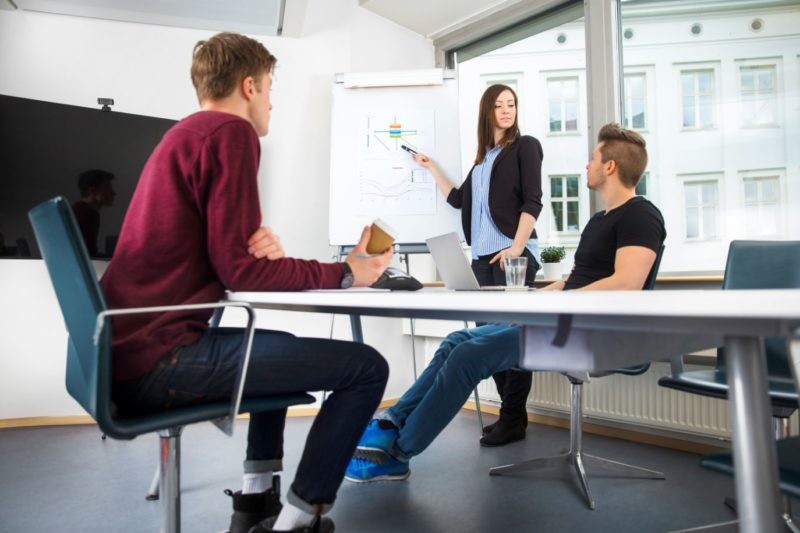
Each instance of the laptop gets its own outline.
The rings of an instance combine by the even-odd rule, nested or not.
[[[465,256],[458,235],[454,232],[426,239],[428,249],[447,289],[459,291],[513,291],[528,290],[528,288],[515,288],[503,286],[480,286],[471,268],[469,261]]]

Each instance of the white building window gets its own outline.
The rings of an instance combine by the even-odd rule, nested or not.
[[[682,126],[686,129],[699,129],[710,128],[714,126],[715,73],[713,69],[698,69],[696,70],[681,70],[680,75],[682,106]]]
[[[761,177],[744,177],[742,181],[743,185],[743,200],[747,225],[749,234],[755,236],[777,236],[780,232],[780,209],[779,176],[763,176]]]
[[[718,200],[718,183],[716,179],[707,181],[684,182],[685,219],[685,237],[689,240],[705,240],[717,238],[717,214],[719,209]]]
[[[556,231],[564,233],[575,233],[579,232],[579,190],[580,175],[550,176],[550,189],[551,209]]]
[[[624,77],[624,98],[623,121],[625,127],[629,129],[638,130],[642,130],[647,127],[646,118],[646,79],[645,74],[626,74]]]
[[[547,79],[547,84],[549,111],[549,132],[553,133],[578,132],[578,77],[553,78]]]
[[[740,81],[742,122],[743,126],[754,126],[771,125],[777,123],[776,69],[775,65],[757,65],[751,66],[741,65],[740,70]]]

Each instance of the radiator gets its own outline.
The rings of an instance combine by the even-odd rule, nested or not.
[[[670,373],[669,363],[653,363],[647,373],[637,376],[612,375],[600,378],[594,378],[583,386],[584,416],[590,421],[609,421],[636,426],[662,429],[712,437],[729,437],[730,431],[727,401],[672,390],[656,385],[659,378]],[[562,374],[551,372],[534,372],[533,385],[528,401],[529,410],[545,414],[557,412],[569,414],[570,383]],[[500,402],[493,380],[485,380],[478,387],[480,397],[489,401]]]

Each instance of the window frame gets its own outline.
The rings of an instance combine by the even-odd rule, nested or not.
[[[724,181],[724,173],[695,174],[677,176],[680,183],[681,200],[682,222],[682,240],[686,243],[706,243],[724,240],[724,234],[721,219],[725,209],[723,191],[721,185]],[[714,183],[716,190],[716,203],[714,206],[714,214],[715,234],[712,236],[704,236],[702,231],[701,236],[695,237],[687,237],[688,227],[687,220],[688,212],[688,206],[686,202],[686,189],[687,185],[697,185],[705,183]],[[698,220],[702,224],[703,217],[702,216]]]
[[[720,62],[715,61],[713,62],[681,63],[674,63],[673,65],[676,70],[676,80],[678,104],[677,108],[679,111],[677,118],[679,131],[683,132],[706,131],[712,131],[720,128],[719,122],[720,114],[718,108],[720,104],[720,66]],[[710,125],[696,126],[684,126],[684,120],[683,100],[684,96],[682,78],[684,73],[695,72],[704,72],[711,71],[712,75],[713,86],[711,108],[712,117]],[[695,118],[699,118],[700,111],[700,107],[697,100],[700,95],[695,92]],[[697,84],[697,78],[695,78],[695,87]]]
[[[648,132],[650,123],[652,116],[649,104],[648,92],[650,92],[649,81],[651,78],[647,69],[640,67],[629,67],[624,69],[622,76],[622,105],[620,117],[620,122],[623,127],[642,133]],[[640,128],[633,127],[632,122],[632,116],[628,116],[628,112],[629,104],[631,100],[626,89],[626,79],[630,77],[639,77],[643,78],[643,86],[644,92],[642,97],[643,101],[644,117],[644,126]],[[626,119],[630,119],[630,125]]]
[[[777,209],[776,224],[777,233],[758,233],[747,231],[748,236],[752,238],[782,238],[781,230],[786,224],[785,218],[787,213],[786,204],[787,193],[786,188],[786,168],[771,168],[769,169],[761,169],[741,170],[737,172],[738,188],[739,193],[738,204],[742,208],[743,220],[749,229],[751,226],[751,221],[747,213],[747,206],[745,194],[745,180],[754,180],[777,179],[777,196],[773,209]],[[757,204],[760,205],[770,205],[768,204]]]
[[[581,110],[582,81],[580,72],[573,70],[568,71],[541,71],[544,78],[544,86],[547,104],[546,107],[547,111],[545,115],[546,121],[544,128],[547,136],[578,136],[582,134]],[[575,109],[575,114],[576,128],[572,130],[563,129],[559,131],[551,131],[550,126],[551,121],[550,110],[550,97],[549,90],[551,81],[565,81],[568,80],[575,80],[576,86]],[[566,100],[562,96],[560,109],[562,113],[562,125],[566,125],[565,114],[565,104]]]
[[[737,79],[736,83],[738,102],[739,126],[743,129],[776,128],[781,127],[782,108],[781,101],[781,89],[782,57],[769,57],[765,58],[756,58],[738,59],[733,62],[736,69]],[[773,107],[773,121],[761,123],[748,122],[744,114],[744,103],[742,81],[742,73],[744,68],[772,67],[774,76],[773,81],[772,101]]]
[[[552,235],[567,236],[579,236],[582,230],[581,223],[581,173],[559,173],[548,175],[547,201],[551,214],[550,220],[551,222],[550,232]],[[577,203],[578,229],[574,230],[566,229],[562,230],[558,230],[557,220],[552,205],[556,201],[562,204],[562,227],[567,228],[567,223],[568,203],[573,202]],[[577,196],[567,196],[567,178],[576,178],[578,181]],[[562,185],[563,196],[554,198],[552,195],[552,184],[554,179],[561,179]]]

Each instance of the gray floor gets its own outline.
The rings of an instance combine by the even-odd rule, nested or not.
[[[734,492],[731,479],[700,469],[696,455],[592,435],[583,437],[586,452],[660,470],[668,474],[665,481],[599,477],[589,478],[598,508],[590,511],[584,503],[575,478],[562,476],[559,469],[509,477],[488,476],[489,467],[559,452],[568,442],[567,430],[544,426],[529,426],[527,440],[500,448],[481,448],[478,443],[476,414],[463,411],[425,453],[411,461],[412,478],[405,482],[387,482],[356,485],[344,482],[331,515],[339,532],[451,532],[568,531],[661,532],[730,520],[735,516],[722,503],[723,497]],[[156,436],[145,436],[129,442],[102,440],[96,428],[87,426],[0,430],[0,532],[43,531],[89,532],[141,532],[158,530],[159,504],[143,500],[157,460]],[[240,421],[234,438],[230,440],[208,423],[186,428],[182,442],[183,532],[217,532],[226,528],[231,506],[222,489],[239,489],[246,425]],[[284,492],[290,483],[311,419],[290,418],[287,423]]]

